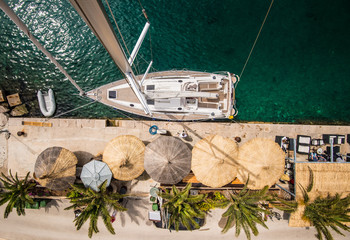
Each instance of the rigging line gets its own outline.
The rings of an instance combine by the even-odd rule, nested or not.
[[[49,118],[46,118],[45,122],[46,121],[47,121],[54,118],[57,118],[68,113],[72,112],[76,110],[92,104],[98,101],[94,100],[93,102],[90,102],[86,104],[82,105],[78,107],[62,113]]]
[[[141,0],[138,0],[138,1],[140,5],[141,9],[144,9],[140,1]]]
[[[253,45],[247,58],[243,68],[242,69],[242,70],[239,76],[240,76],[241,79],[242,77],[242,76],[246,67],[247,64],[250,59],[252,53],[254,49],[261,32],[267,18],[269,14],[271,8],[274,2],[274,0],[271,0],[271,2],[267,12],[260,28],[256,38]]]
[[[149,37],[150,47],[151,59],[153,62],[153,53],[152,44],[151,33],[151,29],[149,29]]]
[[[122,35],[118,25],[116,21],[112,11],[108,2],[108,0],[105,0],[106,3],[108,7],[112,17],[117,28],[122,40],[125,47],[127,51],[129,56],[131,55],[129,51]]]
[[[125,114],[121,111],[116,108],[113,109],[118,112],[119,113],[120,113],[124,116],[136,122],[138,121],[133,118]]]
[[[27,26],[25,24],[16,14],[7,4],[5,1],[0,1],[0,7],[4,12],[17,26],[33,43],[51,62],[55,65],[68,80],[72,83],[75,88],[79,91],[80,95],[84,95],[85,93],[73,79],[66,71],[62,66],[52,55],[37,39],[29,30]]]
[[[143,7],[140,1],[141,0],[138,0],[140,6],[142,10],[142,12],[146,20],[149,22],[148,17],[146,11]]]

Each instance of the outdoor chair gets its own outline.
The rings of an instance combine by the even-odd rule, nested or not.
[[[338,136],[335,134],[324,134],[323,133],[322,138],[326,144],[330,144],[330,139],[333,138],[334,139]]]
[[[275,142],[281,146],[282,142],[282,140],[283,136],[275,136]]]
[[[289,138],[289,141],[288,150],[293,151],[294,149],[294,138]]]
[[[303,145],[299,144],[301,145],[297,145],[297,153],[302,154],[309,154],[310,150],[310,146]]]
[[[275,136],[275,141],[284,151],[291,150],[295,149],[293,148],[294,149],[290,149],[291,143],[289,138],[284,136]],[[283,144],[283,138],[286,138],[287,140],[285,144]]]
[[[340,147],[338,146],[334,146],[333,149],[333,155],[335,155],[340,152]],[[331,154],[331,147],[329,146],[327,146],[326,150],[329,155]]]
[[[324,145],[324,140],[322,139],[312,139],[311,144],[311,145],[315,146],[319,146]]]
[[[309,154],[310,150],[311,137],[309,136],[301,135],[297,135],[297,150],[296,148],[297,153],[302,154]]]
[[[344,144],[345,142],[345,135],[338,135],[336,141],[335,145],[336,144]]]
[[[322,137],[324,141],[324,143],[329,144],[330,144],[330,139],[333,138],[333,144],[344,144],[345,142],[345,135],[329,134],[323,134],[323,137]]]

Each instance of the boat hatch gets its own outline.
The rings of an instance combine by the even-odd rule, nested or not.
[[[115,91],[109,91],[108,93],[108,97],[111,99],[116,99],[117,97],[117,92]]]
[[[155,90],[155,85],[147,85],[146,88],[148,90]]]
[[[147,104],[150,105],[154,105],[155,103],[154,99],[147,99]]]

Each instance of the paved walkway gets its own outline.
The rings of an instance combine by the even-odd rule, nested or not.
[[[57,146],[65,147],[71,151],[82,155],[86,154],[95,155],[101,154],[109,141],[117,136],[126,134],[135,136],[147,143],[152,141],[158,136],[149,134],[149,127],[156,124],[160,129],[164,129],[174,136],[178,135],[182,130],[186,130],[189,136],[185,142],[192,146],[201,139],[212,134],[218,134],[227,137],[233,138],[239,136],[242,140],[241,144],[255,137],[262,137],[274,140],[276,135],[282,135],[295,138],[298,134],[309,135],[314,138],[321,138],[322,134],[345,134],[350,133],[350,126],[332,126],[310,125],[275,124],[253,123],[195,123],[191,122],[187,123],[165,122],[140,121],[122,120],[116,120],[116,126],[107,128],[105,120],[83,119],[52,119],[46,122],[52,123],[52,127],[43,127],[23,125],[21,121],[42,122],[46,119],[22,118],[10,118],[8,124],[8,129],[11,133],[11,137],[8,140],[8,162],[6,168],[16,170],[20,175],[24,175],[29,171],[33,172],[36,159],[39,154],[48,147]],[[350,152],[350,148],[349,144],[344,144],[340,147],[342,152]],[[17,137],[17,131],[24,131],[26,136]],[[306,160],[306,155],[300,155],[298,160]]]
[[[221,234],[221,228],[219,224],[223,210],[219,209],[213,211],[207,215],[206,223],[201,229],[190,232],[189,231],[171,232],[165,229],[158,229],[147,219],[147,204],[142,200],[129,200],[126,206],[129,211],[117,214],[116,220],[113,224],[117,235],[110,234],[106,229],[101,218],[99,218],[98,223],[99,233],[93,235],[92,239],[96,240],[123,239],[133,240],[176,239],[184,240],[197,239],[207,240],[228,239],[246,240],[243,230],[238,238],[235,237],[235,230],[231,229],[225,234]],[[67,200],[49,202],[46,208],[37,210],[31,209],[26,210],[26,216],[17,216],[15,212],[11,213],[8,219],[4,219],[0,216],[0,238],[11,240],[65,240],[77,240],[88,239],[88,223],[87,221],[79,231],[76,230],[73,223],[74,215],[72,210],[68,211],[62,210],[69,205]],[[272,220],[268,219],[267,225],[269,229],[258,226],[260,234],[256,237],[252,236],[253,240],[301,240],[318,239],[314,236],[316,232],[314,228],[297,228],[287,227],[287,220]],[[350,238],[350,233],[348,232],[345,237],[339,235],[333,234],[335,240],[344,240]],[[0,213],[4,211],[5,206],[0,206]]]
[[[235,231],[233,228],[223,235],[219,223],[223,210],[219,209],[213,211],[207,215],[206,222],[202,229],[191,232],[187,231],[171,232],[165,229],[157,229],[147,218],[147,204],[142,200],[130,200],[127,204],[128,211],[124,213],[118,213],[116,219],[113,225],[117,235],[110,234],[106,229],[101,218],[98,221],[99,233],[93,235],[92,239],[99,239],[103,240],[114,239],[135,239],[140,240],[145,239],[149,240],[156,239],[179,239],[183,240],[196,239],[229,239],[246,240],[243,230],[238,238],[234,237]],[[48,204],[46,208],[38,210],[30,209],[26,210],[26,216],[17,216],[15,212],[11,213],[8,219],[4,219],[0,216],[0,238],[11,240],[27,240],[31,239],[40,240],[63,240],[88,239],[88,222],[85,223],[79,232],[75,229],[73,221],[74,217],[73,211],[64,211],[63,209],[69,205],[68,201],[65,200],[61,201],[54,201]],[[260,233],[258,237],[252,236],[252,239],[285,240],[293,240],[316,239],[314,236],[317,232],[312,228],[308,229],[304,228],[295,228],[287,227],[287,220],[270,220],[266,223],[270,229],[258,227]],[[348,239],[350,235],[348,232],[345,237],[334,234],[334,240]],[[0,206],[0,211],[2,214],[5,206]]]

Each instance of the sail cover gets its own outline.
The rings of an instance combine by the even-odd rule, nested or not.
[[[126,57],[125,53],[120,44],[108,19],[108,16],[100,0],[69,0],[78,13],[90,28],[105,48],[112,58],[120,70],[124,73],[129,84],[132,89],[142,105],[146,114],[150,114],[150,111],[146,102],[144,95],[140,91],[139,86],[136,82],[132,69]]]

